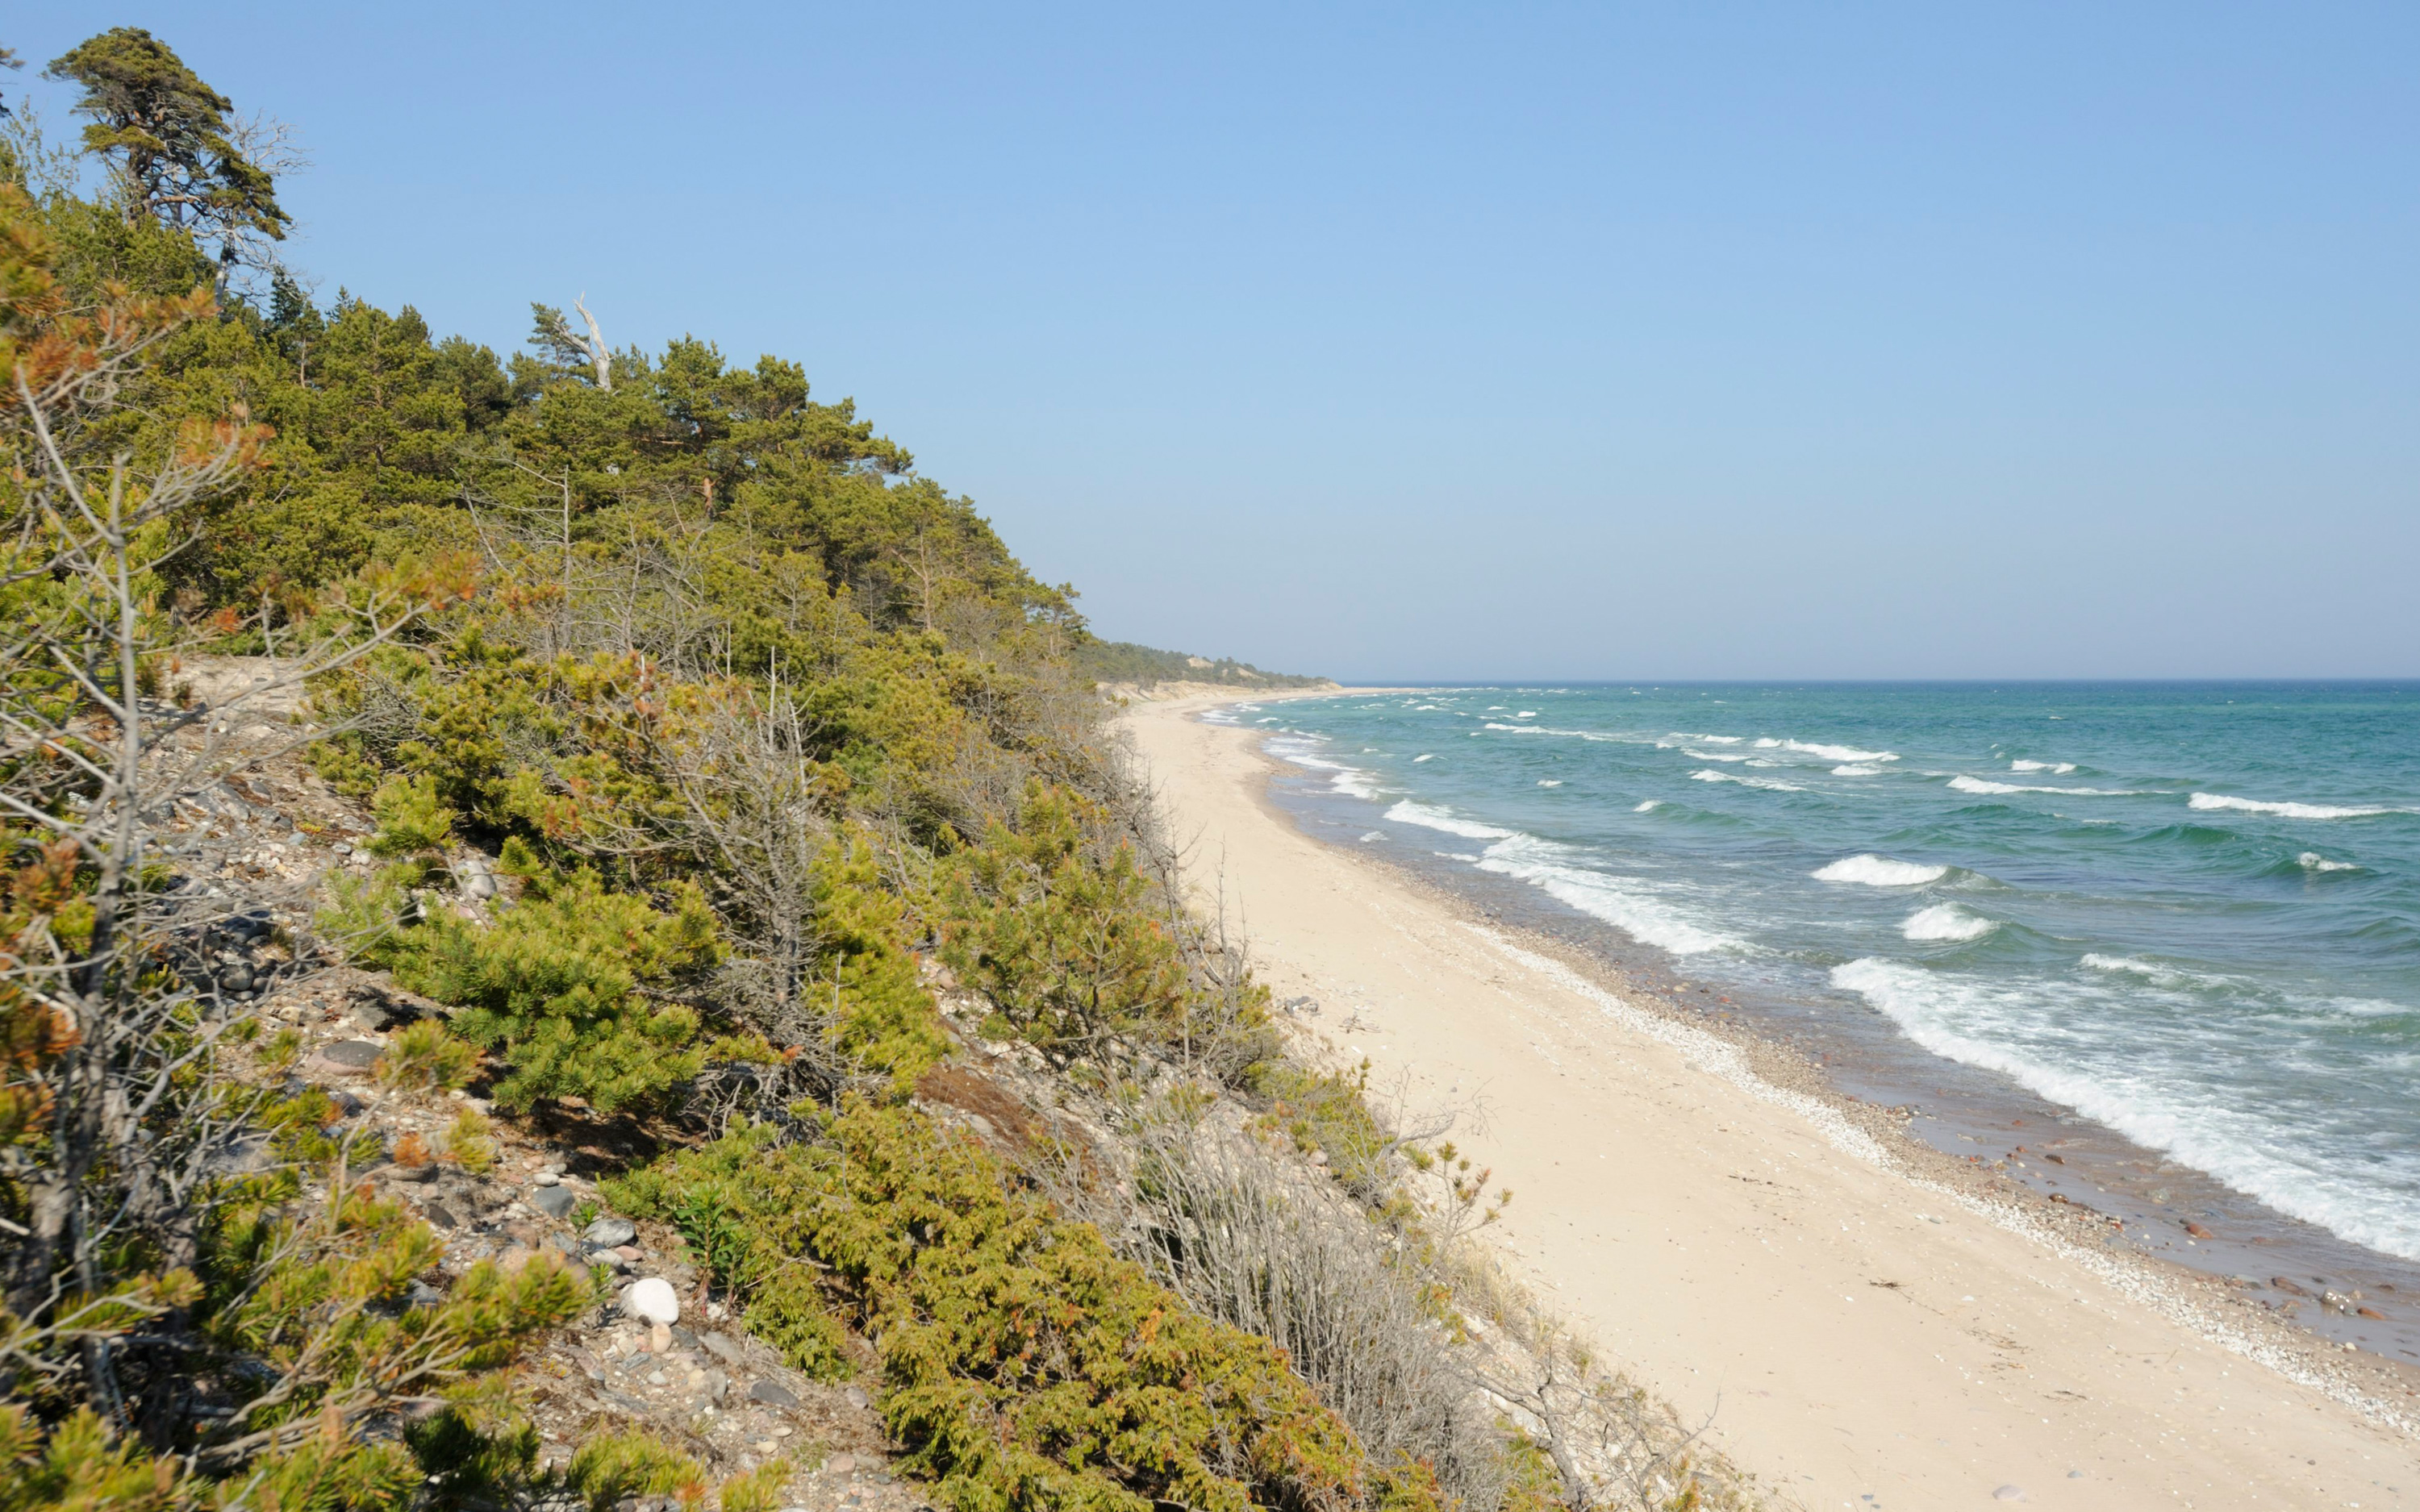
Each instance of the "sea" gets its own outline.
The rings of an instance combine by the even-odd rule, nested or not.
[[[1444,687],[1233,706],[1211,717],[1265,732],[1264,748],[1298,774],[1281,795],[1310,829],[1565,932],[1706,1009],[1810,1045],[1870,1095],[1940,1115],[1918,1134],[2141,1221],[2176,1257],[2258,1281],[2272,1265],[2412,1290],[2420,1256],[2420,682],[2038,684],[1597,684]]]

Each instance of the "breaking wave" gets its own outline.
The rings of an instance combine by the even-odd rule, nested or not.
[[[1954,904],[1944,903],[1922,909],[1909,917],[1901,926],[1902,936],[1910,941],[1924,942],[1946,941],[1971,941],[1988,935],[1999,927],[1996,920],[1970,914]]]
[[[2189,808],[2199,810],[2232,810],[2306,820],[2331,820],[2377,816],[2412,810],[2386,807],[2345,807],[2285,801],[2267,801],[2195,791],[2189,798]]]
[[[1470,839],[1498,840],[1511,838],[1515,832],[1459,816],[1447,809],[1404,798],[1386,810],[1386,818]]]
[[[1932,883],[1947,875],[1951,868],[1946,865],[1929,865],[1898,860],[1866,852],[1836,861],[1811,873],[1814,879],[1878,887],[1908,887]]]

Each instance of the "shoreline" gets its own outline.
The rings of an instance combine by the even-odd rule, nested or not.
[[[2165,1491],[2204,1505],[2420,1504],[2413,1372],[2372,1353],[2349,1354],[2264,1312],[2204,1272],[2091,1243],[2108,1221],[1916,1140],[1900,1113],[1845,1096],[1796,1049],[1737,1023],[1711,1024],[1641,990],[1629,973],[1564,940],[1502,923],[1408,870],[1313,839],[1270,796],[1271,779],[1292,769],[1260,750],[1260,731],[1199,722],[1205,708],[1290,696],[1208,688],[1139,706],[1124,716],[1200,866],[1217,866],[1278,996],[1326,996],[1306,1032],[1431,1102],[1458,1103],[1485,1120],[1466,1137],[1521,1195],[1502,1224],[1508,1265],[1596,1335],[1633,1374],[1695,1421],[1709,1414],[1726,1453],[1806,1505],[1886,1506],[1912,1491],[1947,1505],[2018,1486],[2031,1502],[2119,1507]],[[1608,1183],[1609,1150],[1631,1169]]]

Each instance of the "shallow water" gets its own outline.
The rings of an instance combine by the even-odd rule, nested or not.
[[[1898,1067],[1876,1090],[1904,1092],[1934,1055],[2040,1099],[2040,1117],[2096,1123],[2125,1136],[2102,1151],[2068,1131],[2067,1163],[2148,1165],[2139,1186],[2178,1185],[2177,1165],[2207,1173],[2208,1214],[2260,1204],[2382,1256],[2420,1258],[2420,685],[2071,685],[1608,686],[1442,689],[1380,698],[1349,696],[1227,711],[1218,717],[1269,730],[1268,749],[1301,767],[1335,831],[1498,899],[1519,895],[1645,946],[1674,973]],[[2078,1170],[2036,1164],[2028,1172],[2074,1184]],[[1975,1115],[2009,1127],[2007,1103]]]

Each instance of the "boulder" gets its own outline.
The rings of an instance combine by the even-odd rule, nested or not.
[[[774,1381],[760,1380],[751,1385],[748,1395],[749,1400],[782,1409],[794,1409],[799,1405],[797,1396],[786,1388]]]

